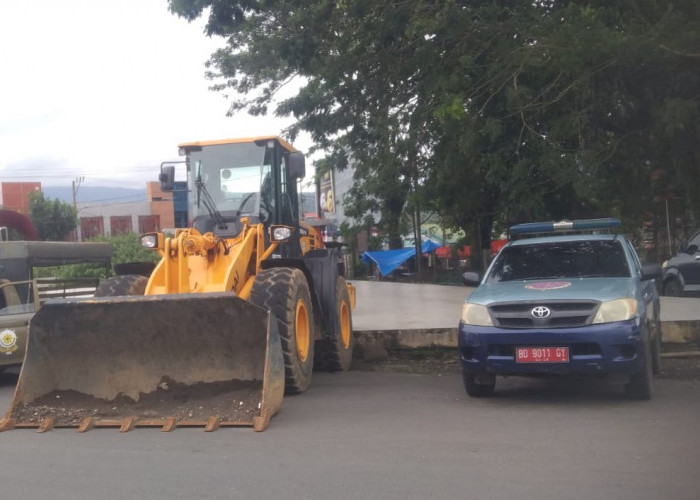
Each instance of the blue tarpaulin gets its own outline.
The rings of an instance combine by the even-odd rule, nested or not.
[[[362,254],[361,260],[366,263],[374,262],[378,267],[381,274],[385,276],[409,259],[415,256],[415,248],[411,247],[399,249],[382,251],[367,251]],[[430,240],[428,240],[422,243],[421,249],[422,253],[429,253],[440,247],[441,245]]]

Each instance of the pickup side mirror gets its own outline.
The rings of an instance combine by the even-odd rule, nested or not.
[[[658,278],[660,279],[662,275],[662,268],[660,264],[656,263],[646,263],[642,265],[642,280],[649,280]]]
[[[303,154],[299,152],[290,152],[287,157],[288,174],[290,178],[299,179],[303,178],[305,175],[305,158]]]
[[[162,191],[167,192],[174,191],[175,177],[175,166],[161,166],[161,171],[159,175],[160,187]]]
[[[468,271],[462,274],[462,282],[465,286],[474,287],[479,286],[481,279],[479,273],[471,271]]]

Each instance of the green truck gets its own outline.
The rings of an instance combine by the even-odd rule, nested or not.
[[[92,296],[98,284],[98,278],[59,279],[50,277],[37,277],[37,267],[52,267],[88,263],[104,266],[109,276],[111,272],[112,248],[111,243],[91,242],[11,241],[0,241],[0,372],[10,367],[21,365],[24,358],[29,320],[45,301],[54,298]]]

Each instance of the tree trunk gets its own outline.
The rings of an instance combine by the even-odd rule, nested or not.
[[[413,222],[414,230],[414,242],[416,265],[416,273],[420,275],[422,268],[422,241],[421,232],[420,209],[418,202],[416,202],[414,211],[413,215],[414,223]]]

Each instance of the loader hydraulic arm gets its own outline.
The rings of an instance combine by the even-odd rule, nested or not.
[[[261,261],[269,258],[279,244],[273,241],[266,248],[265,237],[265,229],[263,224],[249,225],[249,218],[241,218],[243,230],[234,238],[220,238],[210,232],[202,234],[193,228],[178,230],[173,238],[162,238],[163,248],[159,250],[162,256],[149,280],[145,294],[152,295],[178,293],[234,292],[247,299],[255,275],[260,271]]]

